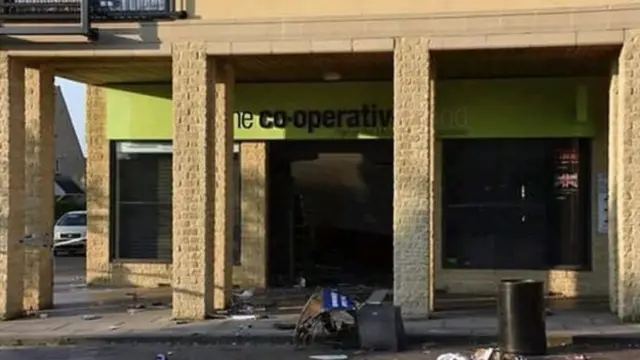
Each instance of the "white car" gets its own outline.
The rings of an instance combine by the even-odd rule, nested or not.
[[[86,211],[70,211],[61,216],[56,222],[54,228],[54,242],[53,246],[54,254],[66,253],[77,254],[86,254],[86,244],[87,224]]]

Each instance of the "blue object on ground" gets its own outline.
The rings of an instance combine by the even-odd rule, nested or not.
[[[322,299],[323,309],[326,311],[331,311],[335,310],[342,311],[351,311],[356,310],[356,306],[354,301],[349,297],[340,293],[338,290],[330,288],[323,288],[321,293],[322,295]]]

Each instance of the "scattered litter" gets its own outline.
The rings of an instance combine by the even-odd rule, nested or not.
[[[141,309],[134,308],[130,308],[126,310],[129,315],[133,315],[142,311],[141,310]]]
[[[446,353],[439,356],[438,356],[437,360],[472,360],[471,358],[463,354],[459,353]]]
[[[109,331],[115,331],[119,329],[119,327],[115,325],[113,325],[109,327]]]
[[[349,358],[347,357],[349,356],[345,355],[340,354],[342,355],[314,355],[310,356],[311,359],[320,360],[344,360]]]
[[[246,290],[245,290],[241,293],[235,295],[237,299],[243,301],[243,300],[247,300],[253,297],[255,291],[248,289]]]
[[[426,342],[428,343],[423,343],[421,347],[423,351],[424,350],[425,350],[433,348],[435,345],[436,347],[436,343],[432,342]]]
[[[251,320],[256,320],[259,318],[255,315],[233,315],[229,318],[232,320],[242,321]]]
[[[240,325],[234,335],[238,337],[245,335],[248,330],[252,328],[252,326],[248,324],[243,324],[241,325]]]
[[[477,350],[476,350],[473,355],[473,360],[492,360],[494,355],[496,352],[494,348],[481,348]]]
[[[86,314],[88,315],[83,315],[82,318],[84,320],[94,320],[102,318],[100,317],[102,316],[91,314]]]

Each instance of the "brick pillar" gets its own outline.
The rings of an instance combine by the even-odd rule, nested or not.
[[[233,172],[233,136],[234,88],[235,78],[232,66],[219,60],[216,64],[215,77],[215,162],[215,201],[214,272],[214,287],[213,296],[215,309],[225,309],[228,303],[232,286],[233,262],[233,235],[235,219],[234,213]]]
[[[609,284],[609,297],[610,311],[617,314],[618,300],[618,248],[617,225],[618,221],[617,212],[617,203],[616,198],[618,193],[617,186],[618,171],[621,167],[619,163],[618,149],[620,141],[616,141],[621,134],[617,132],[619,124],[617,120],[618,108],[619,85],[618,78],[618,62],[616,61],[612,67],[609,90],[609,117],[608,140],[608,206],[609,210],[608,215],[609,226],[608,231],[608,252],[609,260],[608,264]]]
[[[267,284],[267,262],[268,256],[267,233],[267,160],[267,142],[243,142],[240,146],[240,170],[241,184],[240,189],[241,205],[241,265],[237,267],[238,275],[234,274],[235,281],[244,287],[266,288]]]
[[[0,319],[5,320],[20,316],[23,311],[24,248],[20,241],[24,236],[24,191],[25,127],[24,122],[25,106],[24,77],[25,69],[17,60],[10,58],[6,52],[0,52],[0,122],[0,257]]]
[[[609,161],[614,162],[615,186],[610,186],[610,197],[613,208],[609,210],[610,227],[615,226],[615,231],[611,233],[617,245],[613,256],[617,256],[613,265],[618,269],[611,269],[617,273],[616,290],[618,296],[612,296],[616,303],[618,316],[625,321],[640,321],[640,263],[637,259],[640,242],[640,194],[640,130],[640,120],[640,94],[638,90],[640,86],[640,32],[631,32],[624,44],[618,61],[617,92],[617,108],[610,122],[611,132],[610,139],[614,152],[609,155],[615,157]]]
[[[173,132],[173,317],[185,319],[204,319],[213,309],[214,266],[213,261],[214,248],[215,192],[215,105],[217,101],[215,97],[215,66],[212,60],[207,57],[205,44],[195,42],[175,43],[172,48],[174,131]]]
[[[25,234],[31,234],[42,241],[42,245],[25,247],[25,257],[24,308],[28,310],[47,309],[53,307],[53,260],[51,247],[54,218],[54,187],[55,157],[54,138],[55,90],[53,74],[49,69],[27,69],[25,73],[25,87],[27,91],[25,101],[25,156],[26,160],[25,169]]]
[[[394,54],[394,223],[394,302],[402,308],[403,314],[414,316],[427,316],[429,312],[431,291],[430,278],[430,250],[433,233],[432,228],[434,193],[434,115],[432,102],[429,45],[428,40],[421,38],[403,38],[396,40]]]
[[[98,86],[87,85],[86,98],[86,128],[87,150],[86,180],[87,226],[86,282],[93,284],[103,284],[110,282],[110,217],[110,149],[106,129],[106,101],[104,89]]]

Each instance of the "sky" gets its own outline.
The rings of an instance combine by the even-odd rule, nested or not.
[[[86,92],[86,85],[58,77],[55,78],[55,83],[60,86],[66,102],[77,135],[84,155],[86,156],[86,143],[85,124]]]

